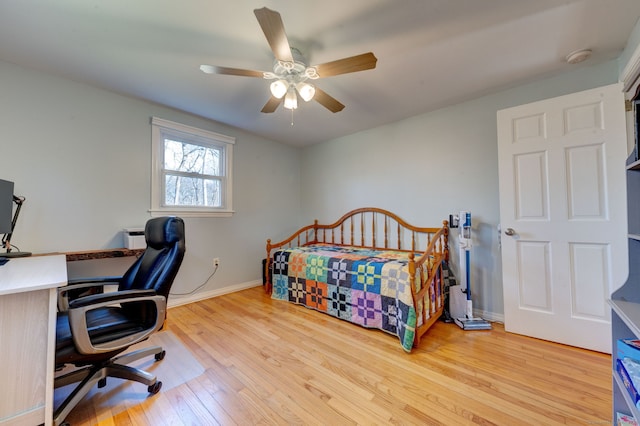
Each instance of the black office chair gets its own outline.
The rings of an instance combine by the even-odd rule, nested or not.
[[[162,217],[149,220],[145,227],[146,249],[122,277],[105,277],[72,281],[59,292],[59,310],[57,319],[55,364],[57,371],[70,364],[76,367],[73,371],[61,374],[53,380],[56,388],[80,382],[54,412],[54,425],[60,425],[69,413],[97,382],[99,388],[105,386],[107,376],[144,383],[149,393],[156,394],[163,384],[153,375],[125,364],[154,354],[156,360],[164,359],[165,353],[161,347],[150,347],[122,355],[118,355],[162,328],[166,315],[166,303],[171,286],[178,271],[185,253],[184,221],[176,217]],[[97,287],[118,284],[118,290],[113,292],[94,292]],[[80,294],[88,289],[91,294],[85,297]]]

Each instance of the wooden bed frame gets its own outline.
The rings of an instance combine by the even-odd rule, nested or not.
[[[273,251],[279,249],[285,249],[322,243],[363,248],[395,250],[409,253],[408,271],[412,285],[412,294],[414,306],[421,302],[423,307],[421,324],[416,330],[413,346],[418,346],[422,335],[437,321],[444,311],[444,298],[442,263],[449,261],[448,236],[448,221],[444,220],[441,227],[418,227],[409,224],[392,212],[378,208],[366,207],[350,211],[332,224],[319,224],[317,220],[312,224],[303,227],[286,239],[276,243],[267,240],[266,249],[267,255],[265,265],[265,291],[270,294],[272,290],[270,271]],[[431,258],[427,274],[415,272]],[[418,280],[420,280],[420,291],[416,291]],[[432,300],[436,301],[437,306],[432,306]],[[434,292],[441,297],[432,297]]]

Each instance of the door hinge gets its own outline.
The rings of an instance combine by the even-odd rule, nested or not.
[[[627,111],[628,112],[633,110],[633,104],[631,100],[625,100],[625,111]]]

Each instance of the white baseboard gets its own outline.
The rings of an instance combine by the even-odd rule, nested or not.
[[[504,314],[499,314],[491,312],[483,311],[474,309],[473,315],[477,317],[479,317],[487,321],[492,322],[504,323]]]
[[[192,295],[182,296],[170,294],[169,299],[167,304],[169,308],[175,307],[203,300],[246,289],[263,285],[261,280],[259,280],[237,284],[205,292],[198,292]]]

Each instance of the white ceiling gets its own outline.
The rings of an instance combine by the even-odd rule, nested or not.
[[[640,0],[192,0],[0,0],[0,60],[58,75],[109,90],[156,102],[244,129],[267,138],[297,146],[308,145],[382,125],[516,85],[618,57],[640,15]],[[273,115],[259,112],[269,97],[268,81],[257,78],[203,74],[198,68],[202,64],[271,71],[273,56],[252,10],[265,6],[280,12],[291,45],[301,50],[312,65],[371,51],[378,57],[377,69],[316,80],[317,86],[347,106],[335,115],[316,102],[302,103],[293,113],[280,107]],[[593,56],[582,64],[570,65],[563,60],[568,53],[581,48],[593,49]]]

